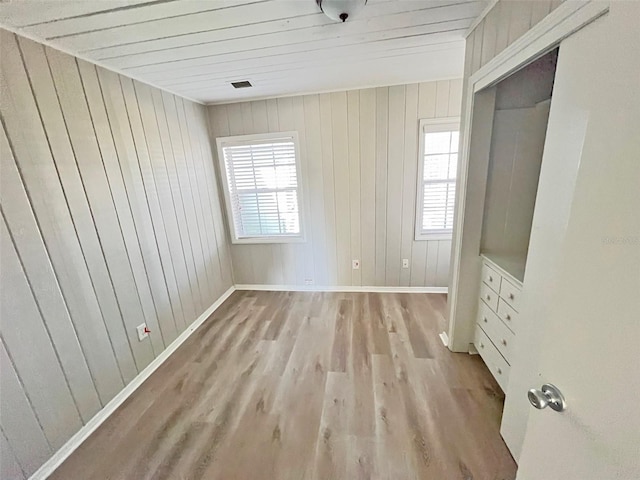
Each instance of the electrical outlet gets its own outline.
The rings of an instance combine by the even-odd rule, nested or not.
[[[140,341],[142,341],[149,336],[150,331],[145,323],[142,324],[137,326],[136,328],[139,340]]]
[[[402,268],[406,269],[409,268],[409,259],[402,259]]]
[[[355,271],[356,270],[360,268],[360,261],[357,259],[353,259],[352,262],[352,267]]]
[[[305,285],[312,285],[313,283],[313,279],[305,279]]]

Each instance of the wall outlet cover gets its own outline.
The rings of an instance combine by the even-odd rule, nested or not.
[[[352,262],[352,268],[357,270],[358,269],[360,268],[360,261],[357,259],[353,259]]]
[[[150,332],[145,322],[142,324],[138,325],[136,328],[138,336],[139,341],[142,341],[149,336],[149,332]]]
[[[402,268],[409,268],[409,259],[402,259]]]

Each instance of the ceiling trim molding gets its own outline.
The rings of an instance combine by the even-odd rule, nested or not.
[[[51,42],[21,31],[19,27],[14,27],[1,23],[0,24],[0,28],[4,29],[21,37],[28,39],[37,43],[72,56],[120,75],[134,80],[144,84],[201,105],[206,105],[203,102],[168,89],[145,80],[137,76],[107,65],[99,61],[94,60],[65,48],[63,48]]]
[[[471,24],[466,31],[463,36],[467,38],[489,13],[494,7],[498,2],[500,0],[490,0],[489,4],[485,8]]]

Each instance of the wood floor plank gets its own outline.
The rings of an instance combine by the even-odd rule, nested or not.
[[[342,299],[339,300],[337,316],[336,316],[334,337],[330,371],[335,372],[346,372],[347,366],[347,359],[349,352],[349,347],[351,340],[351,314],[352,304],[351,300]]]
[[[376,412],[376,435],[378,439],[376,454],[380,459],[380,468],[383,478],[391,480],[397,478],[416,478],[412,464],[410,432],[406,420],[406,414],[398,386],[398,381],[394,371],[394,364],[391,356],[381,355],[373,355],[374,388]]]
[[[371,293],[366,295],[368,296],[368,313],[370,320],[371,330],[373,335],[374,347],[373,354],[377,354],[390,355],[390,350],[388,334],[385,324],[385,319],[386,313],[384,312],[381,300],[381,295],[377,293]]]
[[[320,426],[316,444],[315,462],[313,472],[313,478],[317,480],[346,478],[347,470],[347,458],[349,446],[348,428],[349,416],[352,409],[351,403],[353,399],[350,390],[350,381],[346,373],[328,372],[327,378]]]
[[[349,433],[355,436],[367,438],[375,436],[375,407],[373,385],[372,360],[372,352],[374,348],[369,316],[367,316],[366,301],[366,294],[354,294],[354,298],[352,319],[353,331],[351,337],[350,362],[348,370],[353,387],[353,410],[350,416]],[[354,448],[358,450],[367,443],[355,442],[357,444]]]
[[[152,479],[273,480],[409,479],[514,480],[517,467],[500,436],[499,428],[504,396],[480,357],[448,352],[437,337],[444,327],[445,296],[418,294],[265,292],[235,292],[133,395],[52,474],[51,479]]]

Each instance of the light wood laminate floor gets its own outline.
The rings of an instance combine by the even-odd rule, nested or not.
[[[52,479],[297,479],[384,479],[483,480],[514,479],[516,466],[498,432],[504,396],[479,357],[448,352],[437,336],[444,328],[444,295],[414,294],[256,292],[235,292],[94,434],[57,469]]]

